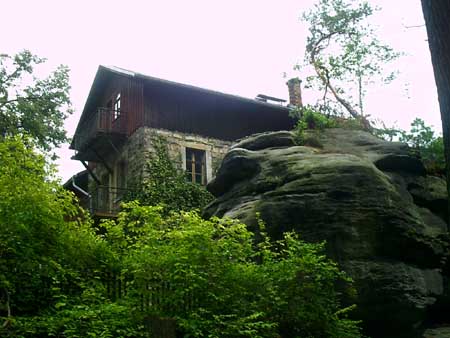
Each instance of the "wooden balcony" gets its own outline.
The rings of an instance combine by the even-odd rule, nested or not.
[[[80,123],[74,136],[72,141],[71,148],[77,151],[76,155],[72,158],[79,160],[98,162],[100,160],[98,155],[107,154],[121,146],[126,139],[127,135],[127,113],[106,108],[99,108],[90,115],[88,119]]]
[[[130,193],[130,190],[124,188],[120,188],[108,186],[97,186],[94,190],[90,192],[89,196],[84,198],[84,200],[80,201],[80,204],[88,210],[94,218],[112,218],[116,217],[120,209],[122,203],[125,196]]]

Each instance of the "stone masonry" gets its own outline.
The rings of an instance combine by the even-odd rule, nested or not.
[[[206,166],[207,182],[211,181],[220,165],[222,159],[229,149],[231,142],[195,135],[165,130],[146,127],[141,127],[131,135],[125,145],[116,154],[111,154],[107,159],[107,163],[114,173],[109,176],[108,186],[114,187],[118,185],[119,166],[121,162],[126,164],[126,180],[128,188],[134,183],[138,183],[144,174],[145,164],[149,157],[152,151],[152,139],[156,136],[161,136],[167,140],[169,154],[177,164],[181,164],[181,168],[185,168],[186,160],[186,148],[192,148],[206,151]],[[99,179],[106,176],[108,172],[104,166],[100,164],[93,170]]]

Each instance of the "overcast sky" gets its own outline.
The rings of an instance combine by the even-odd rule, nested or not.
[[[313,4],[315,0],[266,0],[148,1],[53,1],[47,0],[33,1],[15,0],[2,2],[0,53],[14,53],[27,48],[39,56],[48,58],[48,67],[53,68],[60,64],[67,64],[71,70],[72,101],[76,112],[66,122],[67,133],[72,136],[97,69],[100,64],[117,66],[153,76],[252,98],[261,93],[283,98],[288,97],[283,72],[289,77],[298,76],[291,68],[303,59],[307,29],[299,20],[301,13]],[[382,118],[388,125],[395,124],[406,129],[415,117],[420,117],[440,130],[440,117],[425,28],[405,28],[424,24],[419,0],[373,0],[369,3],[383,8],[372,20],[378,26],[381,39],[406,54],[394,65],[401,73],[393,85],[372,88],[367,98],[366,111],[374,117]],[[74,154],[65,147],[59,153],[61,158],[59,162],[60,175],[65,180],[84,167],[69,158]],[[304,99],[308,104],[312,97],[304,90]]]

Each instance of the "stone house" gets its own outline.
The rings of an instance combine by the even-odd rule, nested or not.
[[[169,81],[113,67],[99,66],[70,147],[77,152],[72,158],[81,162],[87,170],[81,175],[89,176],[88,185],[83,187],[67,182],[65,186],[85,196],[93,216],[112,216],[116,213],[122,194],[128,189],[142,176],[148,156],[152,149],[152,137],[158,134],[167,140],[170,155],[179,160],[189,179],[200,184],[205,184],[213,178],[214,172],[233,141],[255,133],[291,129],[294,121],[289,117],[289,106],[283,105],[283,100],[264,95],[258,95],[256,99],[250,99],[184,84]],[[298,81],[288,81],[291,104],[300,98],[300,85]]]

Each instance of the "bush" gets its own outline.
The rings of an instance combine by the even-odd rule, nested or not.
[[[427,170],[431,174],[444,175],[445,171],[445,162],[443,138],[440,136],[435,136],[435,134],[431,127],[426,125],[422,119],[416,118],[412,123],[409,131],[402,130],[397,128],[388,128],[384,127],[376,130],[377,136],[390,141],[397,139],[401,142],[406,142],[422,160]]]
[[[292,233],[287,233],[282,240],[271,242],[264,233],[264,223],[259,222],[259,241],[238,221],[214,218],[206,221],[195,212],[176,212],[160,206],[142,206],[137,202],[126,203],[117,220],[104,221],[102,235],[94,233],[87,217],[77,218],[79,211],[73,203],[73,195],[62,190],[52,176],[52,169],[27,141],[18,137],[0,141],[0,290],[0,318],[3,322],[0,331],[1,337],[142,337],[147,335],[143,325],[145,316],[174,319],[184,334],[191,337],[275,337],[281,334],[286,337],[359,337],[358,323],[345,318],[349,308],[340,309],[339,293],[335,286],[337,282],[351,283],[323,253],[323,244],[307,244]]]
[[[295,127],[295,131],[294,136],[296,144],[301,145],[309,145],[320,148],[321,146],[320,142],[315,138],[306,136],[305,133],[306,130],[317,130],[319,131],[328,128],[334,127],[334,121],[326,116],[316,111],[313,107],[305,106],[293,112],[293,117],[298,119]]]
[[[318,130],[322,130],[326,128],[330,128],[335,127],[335,123],[334,119],[327,116],[321,113],[316,111],[313,107],[305,106],[298,111],[296,115],[299,117],[296,126],[297,129],[304,130],[311,129]]]
[[[106,237],[116,251],[125,253],[123,265],[133,280],[133,290],[127,291],[129,295],[134,294],[135,307],[142,306],[147,314],[162,318],[175,318],[179,327],[188,337],[274,337],[282,334],[286,337],[359,337],[359,330],[356,322],[348,320],[339,305],[339,294],[335,287],[336,281],[351,282],[323,253],[323,244],[311,244],[301,241],[297,234],[287,233],[282,240],[271,242],[264,233],[264,224],[260,222],[261,241],[256,244],[253,234],[247,230],[245,225],[237,221],[217,218],[205,221],[195,212],[173,213],[165,218],[160,207],[146,207],[133,202],[124,206],[125,211],[120,214],[117,224],[110,222],[103,224],[107,230]]]
[[[403,131],[399,131],[399,140],[402,142],[408,143],[419,155],[423,161],[429,173],[431,173],[444,175],[445,167],[444,146],[442,137],[436,137],[433,130],[430,126],[426,126],[424,121],[417,117],[411,124],[410,132]]]
[[[39,316],[27,317],[25,316],[15,319],[10,330],[4,332],[5,336],[16,337],[32,338],[41,337],[65,337],[69,338],[90,337],[120,338],[131,337],[135,338],[147,336],[143,327],[130,312],[130,308],[128,304],[113,303],[109,301],[104,300],[97,304],[85,304],[81,303],[67,307],[58,311],[51,311],[44,313]]]
[[[305,131],[308,130],[321,131],[327,128],[339,128],[357,130],[363,130],[373,132],[373,129],[370,123],[365,117],[355,118],[347,118],[331,115],[326,115],[317,111],[315,107],[309,106],[305,106],[292,112],[291,116],[297,119],[297,123],[295,127],[295,140],[298,145],[306,145],[321,148],[321,145],[317,138],[306,135]]]
[[[80,304],[82,295],[92,286],[101,287],[100,277],[113,260],[112,253],[103,239],[94,233],[90,224],[84,216],[82,222],[78,217],[81,210],[77,208],[72,194],[62,189],[58,181],[53,178],[54,169],[46,163],[45,157],[34,151],[33,143],[27,138],[18,136],[5,138],[0,141],[0,218],[0,317],[3,321],[0,330],[0,336],[23,337],[49,336],[43,333],[52,327],[55,322],[73,319],[77,315],[66,312],[69,305],[76,309]]]

